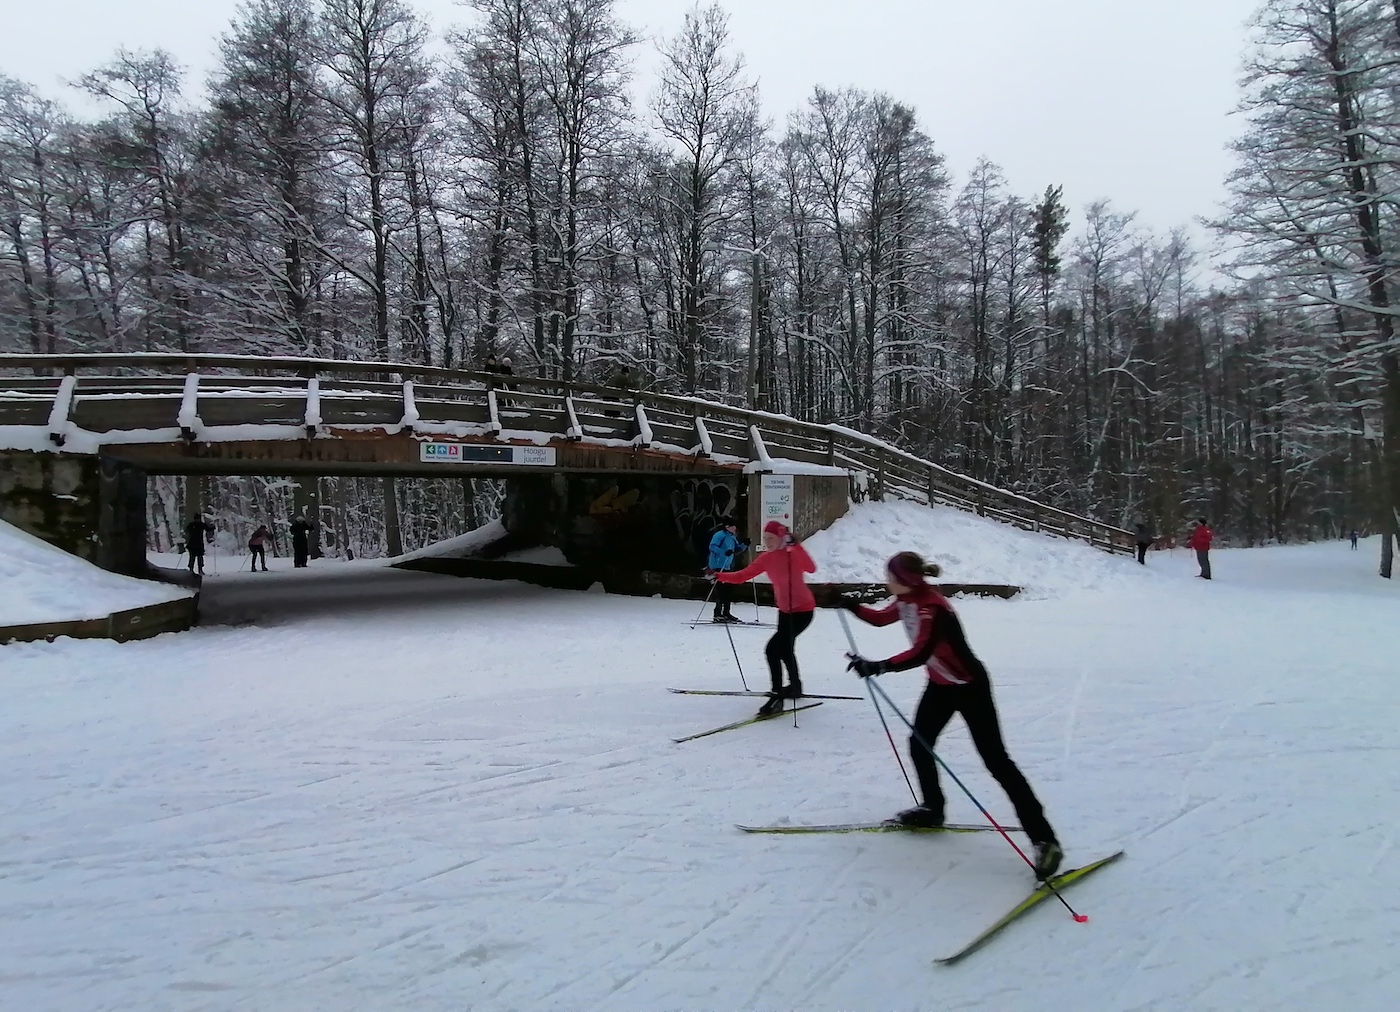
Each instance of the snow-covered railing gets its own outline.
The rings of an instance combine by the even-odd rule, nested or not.
[[[65,432],[157,431],[177,424],[186,439],[211,437],[222,426],[270,423],[302,398],[306,435],[334,436],[337,427],[379,426],[419,432],[526,433],[560,439],[630,442],[638,449],[692,448],[687,452],[720,466],[791,461],[844,468],[875,498],[892,497],[953,506],[1030,529],[1082,538],[1107,549],[1131,550],[1132,532],[1091,518],[1073,514],[954,471],[856,430],[677,395],[423,365],[285,357],[155,354],[120,355],[0,355],[0,427],[33,426],[45,441],[64,446]],[[34,413],[40,397],[52,397],[46,431]]]
[[[403,414],[400,424],[405,431],[412,432],[418,425],[421,419],[417,408],[413,382],[405,379],[402,386],[403,394]]]
[[[55,396],[48,423],[48,434],[51,441],[58,446],[62,446],[66,439],[65,431],[70,417],[77,380],[75,375],[70,374],[63,376]]]

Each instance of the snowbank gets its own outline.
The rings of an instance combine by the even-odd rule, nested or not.
[[[112,613],[177,600],[190,595],[180,588],[112,574],[65,552],[7,523],[0,522],[0,626],[104,618]]]
[[[804,542],[819,567],[815,579],[834,582],[881,582],[885,560],[900,550],[915,551],[943,567],[940,579],[947,582],[1008,584],[1022,586],[1031,597],[1056,596],[1069,590],[1100,589],[1116,581],[1142,579],[1145,575],[1127,556],[1115,556],[1080,541],[1034,533],[948,507],[929,507],[904,500],[854,505],[848,515]]]

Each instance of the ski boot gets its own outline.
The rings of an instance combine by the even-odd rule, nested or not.
[[[922,805],[920,805],[900,812],[889,822],[900,825],[915,828],[937,829],[943,826],[944,820],[942,814]]]
[[[804,695],[801,680],[795,680],[783,688],[783,694],[785,698],[796,700]]]
[[[758,716],[763,717],[774,716],[782,712],[785,702],[785,698],[781,691],[771,695],[765,703],[761,705],[758,711]]]
[[[1063,853],[1057,841],[1052,840],[1047,842],[1039,842],[1034,844],[1035,854],[1035,871],[1037,878],[1043,881],[1047,880],[1055,874],[1063,859]]]

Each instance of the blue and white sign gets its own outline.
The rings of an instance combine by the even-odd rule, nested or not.
[[[556,462],[556,450],[551,447],[467,443],[423,442],[420,446],[420,461],[427,463],[514,465],[522,466],[554,466]]]
[[[793,524],[793,496],[794,485],[793,476],[789,475],[765,473],[761,475],[760,494],[760,529],[770,521],[775,520],[790,528]]]

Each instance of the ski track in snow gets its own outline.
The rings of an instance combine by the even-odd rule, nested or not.
[[[669,694],[665,687],[738,688],[728,639],[690,632],[693,604],[563,593],[354,566],[221,577],[206,584],[206,626],[134,645],[64,641],[0,649],[0,1007],[19,1009],[870,1009],[1393,1009],[1400,973],[1388,949],[1400,926],[1392,801],[1400,787],[1400,692],[1394,680],[1399,592],[1372,577],[1373,557],[1335,544],[1215,554],[1216,582],[1194,581],[1187,553],[1154,553],[1147,568],[1044,538],[1031,557],[1042,579],[1023,577],[1011,533],[990,524],[986,557],[1035,591],[1022,600],[958,602],[971,641],[992,672],[1009,748],[1043,799],[1074,866],[1124,847],[1126,858],[1065,894],[1092,921],[1078,926],[1049,901],[956,968],[934,966],[1029,892],[1030,874],[995,835],[746,837],[734,822],[840,822],[881,818],[908,803],[908,793],[869,703],[839,701],[787,718],[674,746],[669,739],[745,716],[754,700]],[[840,624],[824,612],[798,645],[810,691],[851,692]],[[941,741],[942,753],[999,818],[1012,814],[955,720]],[[876,513],[859,512],[857,527],[831,531],[829,556],[853,572],[885,548],[851,534]],[[975,563],[977,526],[932,512],[924,537],[958,536],[948,554]],[[915,672],[882,680],[907,715],[923,687]],[[856,628],[871,654],[900,648],[903,632]],[[761,672],[764,631],[735,637],[744,662]],[[971,804],[946,782],[950,820],[979,821]]]

